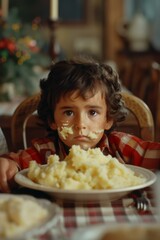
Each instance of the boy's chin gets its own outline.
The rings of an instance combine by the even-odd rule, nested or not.
[[[73,142],[69,144],[66,143],[64,144],[70,148],[74,145],[80,146],[83,150],[88,150],[90,148],[94,148],[98,145],[95,145],[98,143],[94,143],[90,144],[92,143],[88,141],[88,142],[83,141],[85,142],[79,141],[80,142],[76,141],[78,142]]]
[[[89,150],[87,149],[91,148],[95,147],[88,144],[83,143],[81,144],[76,144],[78,145],[84,150]]]

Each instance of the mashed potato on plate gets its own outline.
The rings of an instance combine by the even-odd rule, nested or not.
[[[21,234],[32,227],[44,220],[48,217],[48,211],[37,203],[37,202],[30,199],[25,199],[21,197],[16,196],[12,197],[0,198],[0,239],[12,238]]]
[[[60,161],[58,155],[53,155],[49,156],[48,161],[46,165],[42,165],[38,164],[34,161],[31,161],[28,172],[28,178],[37,183],[43,185],[48,186],[60,189],[77,190],[84,189],[82,190],[97,189],[114,189],[128,187],[142,184],[147,180],[142,176],[136,176],[134,172],[125,165],[121,163],[115,158],[110,155],[106,156],[101,152],[100,148],[84,150],[78,146],[74,145],[70,150],[69,155],[63,160],[65,161]]]

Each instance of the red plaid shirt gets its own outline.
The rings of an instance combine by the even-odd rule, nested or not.
[[[97,146],[100,148],[105,155],[110,154],[115,157],[116,155],[116,150],[123,159],[126,163],[144,167],[155,170],[156,169],[160,169],[160,143],[150,142],[146,142],[132,135],[120,132],[111,132],[107,137],[104,133],[103,137]],[[56,140],[56,145],[53,139],[47,138],[41,139],[34,139],[32,142],[32,147],[24,150],[20,150],[16,153],[12,152],[4,156],[17,162],[21,169],[28,168],[30,160],[35,160],[41,164],[45,164],[49,155],[54,154],[59,155],[61,160],[63,160],[67,154],[64,144],[60,140]]]

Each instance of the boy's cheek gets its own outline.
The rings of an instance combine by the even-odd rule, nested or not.
[[[112,120],[108,120],[105,125],[105,130],[109,130],[112,126],[113,124],[113,120],[111,119]]]

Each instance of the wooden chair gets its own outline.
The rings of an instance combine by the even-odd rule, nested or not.
[[[150,64],[149,64],[145,62],[129,61],[130,62],[126,61],[128,62],[123,63],[120,67],[119,75],[123,85],[127,87],[132,93],[143,100],[145,99],[146,89],[148,89],[148,88],[150,81],[150,72],[151,68]]]
[[[144,100],[149,107],[152,113],[154,121],[155,127],[155,139],[156,141],[160,141],[160,64],[156,62],[152,62],[150,70],[150,80],[147,91],[146,92]]]
[[[20,104],[15,111],[12,117],[11,128],[11,135],[13,146],[14,151],[21,149],[27,148],[30,144],[31,139],[35,137],[43,137],[46,135],[46,131],[39,125],[40,121],[37,116],[36,111],[40,98],[40,93],[30,97],[26,99],[22,102]],[[154,140],[154,125],[152,115],[148,107],[143,101],[136,97],[132,95],[127,93],[123,93],[123,98],[126,104],[127,109],[130,111],[129,118],[125,121],[119,125],[119,129],[127,132],[127,128],[129,125],[133,131],[134,128],[138,129],[136,135],[146,140]],[[134,134],[136,132],[130,132]]]
[[[150,141],[154,141],[155,137],[154,136],[154,124],[153,117],[151,111],[145,102],[136,96],[126,92],[123,92],[122,94],[123,100],[124,98],[126,108],[128,109],[128,113],[129,113],[125,121],[120,123],[118,123],[117,130],[120,131],[128,132],[129,133],[137,136],[143,139],[144,140]]]
[[[133,65],[131,61],[124,61],[123,63],[119,63],[118,66],[118,71],[120,79],[123,85],[124,86],[129,90],[131,91],[131,85],[133,73]]]
[[[30,145],[30,142],[33,137],[38,137],[43,136],[47,133],[45,131],[40,125],[41,122],[37,116],[36,110],[39,102],[40,100],[40,93],[37,94],[27,98],[23,101],[18,106],[13,114],[11,122],[11,130],[12,150],[15,151],[26,148]]]
[[[120,74],[121,80],[124,85],[128,82],[127,88],[135,95],[141,99],[147,104],[150,109],[152,113],[153,118],[155,127],[155,139],[156,141],[160,141],[160,113],[159,108],[160,110],[160,64],[156,62],[147,62],[132,61],[134,62],[129,62],[126,64],[122,64]]]

